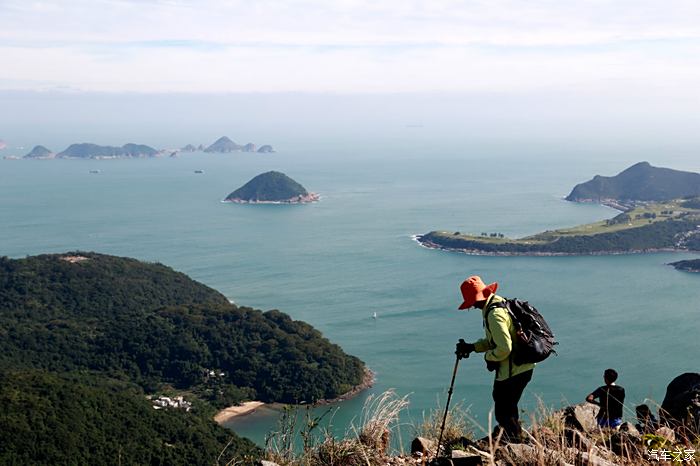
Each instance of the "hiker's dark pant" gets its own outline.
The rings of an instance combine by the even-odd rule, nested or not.
[[[519,421],[518,403],[526,386],[532,377],[533,370],[530,370],[502,381],[495,381],[493,388],[493,397],[495,404],[495,417],[500,427],[504,430],[504,434],[513,439],[519,438],[521,434],[521,429]]]

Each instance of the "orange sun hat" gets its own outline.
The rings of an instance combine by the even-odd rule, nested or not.
[[[494,294],[498,287],[498,283],[495,282],[488,285],[485,285],[480,276],[472,276],[462,282],[460,288],[463,298],[463,302],[458,309],[461,310],[467,309],[473,306],[478,301],[486,300],[490,295]]]

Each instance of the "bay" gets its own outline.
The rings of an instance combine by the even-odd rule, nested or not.
[[[15,258],[42,253],[88,250],[164,263],[218,290],[237,303],[266,310],[279,309],[313,325],[376,372],[376,386],[352,400],[338,404],[332,423],[340,435],[359,414],[365,398],[392,388],[411,401],[403,415],[400,437],[406,440],[428,411],[444,400],[454,361],[454,345],[458,338],[473,340],[482,336],[481,318],[475,312],[458,312],[460,282],[473,273],[500,284],[499,294],[530,300],[545,314],[560,341],[557,355],[539,366],[520,406],[533,411],[540,399],[551,408],[578,401],[602,383],[603,369],[615,367],[627,392],[626,416],[632,420],[635,404],[662,400],[667,383],[680,372],[697,371],[698,329],[696,317],[700,300],[699,276],[673,270],[667,263],[697,255],[681,253],[583,257],[481,257],[424,249],[411,236],[437,229],[476,233],[497,231],[513,237],[608,218],[617,212],[602,206],[573,204],[562,199],[574,185],[598,173],[611,175],[640,160],[634,153],[616,157],[582,152],[561,156],[556,149],[455,149],[453,145],[381,141],[360,150],[326,141],[322,144],[293,144],[276,154],[186,154],[173,159],[16,161],[0,160],[0,254]],[[232,205],[219,201],[258,173],[280,170],[321,196],[321,202],[307,205]],[[476,355],[460,364],[453,401],[469,407],[477,423],[487,426],[492,378]],[[277,412],[265,411],[233,421],[229,427],[259,443],[275,425]],[[692,159],[667,157],[652,164],[699,171]]]

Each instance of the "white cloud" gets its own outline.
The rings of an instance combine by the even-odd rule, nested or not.
[[[650,88],[668,87],[690,89],[700,76],[700,66],[695,58],[700,50],[700,30],[696,21],[700,5],[693,1],[486,1],[433,0],[429,2],[410,1],[316,0],[272,1],[152,1],[98,0],[47,1],[5,0],[0,4],[0,87],[29,89],[63,87],[102,91],[187,92],[287,91],[374,92],[446,90],[451,91],[523,91],[543,89],[605,89],[611,86]]]

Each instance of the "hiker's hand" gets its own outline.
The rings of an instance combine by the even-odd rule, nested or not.
[[[500,364],[499,362],[486,360],[486,361],[487,370],[490,372],[497,370]]]
[[[456,349],[455,353],[459,359],[468,358],[471,352],[475,351],[475,344],[467,343],[461,338],[456,345]]]

